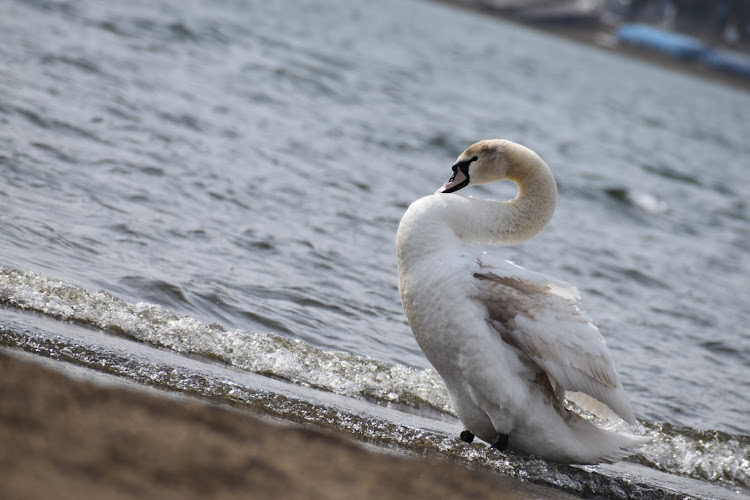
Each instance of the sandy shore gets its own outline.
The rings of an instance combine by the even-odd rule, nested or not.
[[[188,399],[94,383],[70,377],[37,361],[0,350],[0,471],[2,499],[98,499],[283,498],[287,499],[480,498],[509,499],[554,498],[562,492],[544,492],[541,488],[487,472],[471,470],[455,464],[376,453],[344,437],[314,429],[272,423],[242,411]]]

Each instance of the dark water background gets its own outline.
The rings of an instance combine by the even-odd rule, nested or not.
[[[210,362],[177,370],[177,358],[121,337],[216,361],[232,370],[215,377],[231,381],[256,372],[357,400],[392,405],[454,426],[445,392],[412,338],[398,299],[394,244],[396,225],[409,203],[442,185],[456,156],[477,139],[503,137],[536,149],[552,168],[560,187],[560,202],[550,227],[521,247],[490,250],[524,266],[576,284],[583,292],[585,309],[603,331],[644,432],[656,437],[635,459],[643,482],[664,498],[672,490],[710,497],[750,488],[750,260],[750,169],[750,94],[645,65],[494,20],[428,2],[244,1],[7,1],[0,5],[0,284],[2,344],[94,367],[146,383],[236,401],[230,389],[197,388],[189,382],[220,368]],[[509,185],[475,188],[474,196],[513,197]],[[384,439],[388,433],[353,429],[365,438]],[[513,474],[530,465],[513,462],[502,471]],[[631,473],[615,467],[610,474],[620,482]],[[396,425],[399,415],[378,420]],[[88,326],[85,332],[60,319]]]

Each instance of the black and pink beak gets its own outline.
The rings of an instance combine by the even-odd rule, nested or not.
[[[470,181],[469,170],[470,164],[479,158],[476,156],[468,160],[457,162],[452,168],[453,174],[443,186],[435,192],[437,193],[451,193],[459,190],[468,185]]]

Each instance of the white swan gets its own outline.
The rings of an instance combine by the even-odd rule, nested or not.
[[[609,408],[630,424],[637,422],[601,333],[578,308],[579,294],[576,288],[566,283],[490,257],[470,244],[515,244],[531,238],[547,224],[554,212],[557,195],[556,183],[547,165],[535,152],[504,139],[477,142],[459,156],[453,168],[453,176],[434,194],[415,201],[400,221],[397,237],[399,287],[405,312],[419,346],[446,383],[458,416],[467,429],[460,437],[468,442],[476,435],[496,448],[514,450],[559,462],[588,464],[617,461],[649,439],[606,431],[568,411],[562,403],[565,396],[598,415],[609,417]],[[467,186],[503,180],[513,181],[520,189],[516,198],[505,202],[462,197],[451,193]]]

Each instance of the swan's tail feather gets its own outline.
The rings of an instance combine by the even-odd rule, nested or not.
[[[509,449],[541,457],[559,463],[593,465],[601,463],[613,463],[621,460],[635,452],[636,449],[652,440],[648,437],[617,433],[601,428],[571,412],[565,411],[564,418],[547,420],[544,432],[540,432],[539,422],[534,422],[528,427],[521,425],[510,431]]]
[[[571,428],[581,447],[581,463],[612,463],[617,462],[634,453],[636,449],[651,441],[650,437],[627,434],[621,434],[600,428],[588,421],[581,419],[572,423]]]

